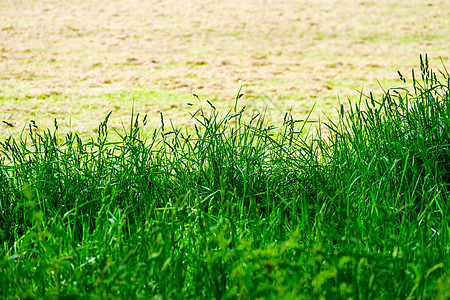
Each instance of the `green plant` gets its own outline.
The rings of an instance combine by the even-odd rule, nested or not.
[[[429,67],[427,57],[421,58],[422,79],[417,81],[414,72],[411,86],[387,90],[379,102],[371,95],[341,111],[341,118],[312,128],[307,121],[297,122],[287,113],[280,128],[265,123],[263,114],[245,118],[245,108],[237,109],[241,93],[237,93],[235,109],[221,116],[211,102],[191,115],[197,122],[193,129],[183,129],[168,125],[161,114],[161,126],[145,136],[142,130],[147,124],[147,116],[132,115],[129,127],[110,140],[107,117],[99,126],[97,138],[84,142],[75,134],[68,134],[62,139],[58,139],[58,125],[55,120],[55,130],[37,131],[31,125],[28,134],[19,139],[9,138],[0,143],[0,239],[2,247],[0,261],[0,295],[4,298],[135,298],[286,298],[356,298],[379,299],[414,298],[448,298],[449,266],[449,175],[450,115],[449,76],[446,71],[441,82]]]

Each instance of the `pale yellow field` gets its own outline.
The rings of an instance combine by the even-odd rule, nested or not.
[[[303,119],[315,102],[314,120],[324,113],[333,116],[340,98],[344,103],[348,97],[358,99],[358,90],[381,92],[377,79],[385,88],[403,85],[397,78],[398,69],[409,79],[411,67],[418,68],[419,54],[428,53],[433,67],[441,67],[439,58],[448,64],[450,53],[450,5],[447,0],[432,1],[412,0],[351,1],[329,0],[312,1],[256,0],[127,1],[123,0],[112,1],[18,1],[0,0],[0,119],[13,124],[13,129],[0,123],[0,136],[17,133],[32,119],[42,128],[51,127],[56,117],[63,133],[71,129],[86,135],[92,135],[101,120],[112,109],[111,126],[116,129],[128,123],[133,101],[137,112],[149,114],[150,125],[158,126],[160,111],[177,125],[187,122],[189,113],[198,105],[192,93],[211,100],[220,109],[233,107],[235,94],[242,85],[245,96],[242,101],[251,110],[262,111],[266,109],[271,120],[278,123],[286,111],[291,108],[295,118]],[[194,107],[187,107],[186,102],[194,103]]]

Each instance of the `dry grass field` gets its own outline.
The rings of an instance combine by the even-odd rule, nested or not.
[[[447,64],[450,54],[450,7],[447,0],[430,1],[416,0],[366,0],[344,1],[340,0],[298,1],[277,0],[179,1],[172,0],[130,1],[95,1],[91,0],[65,1],[2,0],[0,4],[0,119],[13,125],[0,124],[0,136],[19,133],[32,119],[42,128],[51,127],[56,117],[61,131],[75,130],[83,135],[92,135],[99,123],[109,111],[113,111],[110,125],[120,129],[122,121],[127,125],[134,101],[135,112],[149,115],[150,125],[159,125],[161,111],[178,126],[188,121],[189,115],[195,108],[187,106],[188,102],[199,105],[191,93],[210,100],[221,109],[232,107],[235,95],[241,86],[245,96],[242,101],[250,111],[267,109],[267,116],[277,123],[291,107],[295,118],[302,119],[315,103],[314,120],[324,113],[333,117],[339,100],[358,99],[358,90],[382,92],[378,83],[387,88],[402,84],[397,78],[397,69],[410,79],[410,69],[418,66],[419,53],[428,53],[433,67],[441,67],[440,58]]]

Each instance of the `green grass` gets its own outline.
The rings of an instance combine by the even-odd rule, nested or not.
[[[192,298],[343,299],[450,298],[450,254],[450,192],[450,77],[446,71],[438,76],[429,68],[427,58],[421,58],[421,75],[416,75],[401,88],[389,89],[379,100],[369,95],[341,110],[340,118],[314,127],[306,121],[294,121],[288,113],[279,127],[268,125],[262,114],[246,119],[236,96],[236,108],[222,116],[209,101],[210,109],[195,111],[196,126],[190,129],[176,128],[162,117],[160,126],[147,135],[147,116],[134,115],[127,130],[111,132],[108,128],[108,115],[99,126],[98,137],[84,141],[75,134],[58,137],[58,130],[37,131],[30,127],[29,134],[18,139],[8,138],[1,143],[0,186],[0,239],[1,243],[0,272],[0,298],[102,298],[120,299],[142,298],[175,299]]]

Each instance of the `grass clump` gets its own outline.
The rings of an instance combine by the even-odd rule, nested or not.
[[[261,114],[245,120],[244,111],[237,108],[221,116],[211,102],[209,110],[201,108],[193,115],[198,124],[191,130],[169,126],[161,116],[162,125],[149,135],[144,135],[141,130],[147,123],[147,117],[133,116],[128,130],[118,133],[119,139],[109,140],[108,117],[100,124],[97,138],[84,142],[74,133],[59,139],[57,125],[54,131],[34,131],[31,125],[29,135],[20,139],[8,138],[1,143],[0,188],[0,235],[2,255],[0,259],[0,295],[4,298],[199,298],[235,299],[240,298],[358,298],[377,299],[410,298],[449,298],[450,273],[449,238],[450,130],[449,73],[442,73],[440,80],[429,67],[427,58],[421,58],[422,79],[418,81],[413,73],[412,86],[387,90],[379,101],[369,94],[346,112],[342,108],[340,120],[326,122],[326,135],[287,115],[279,129],[267,124]]]

